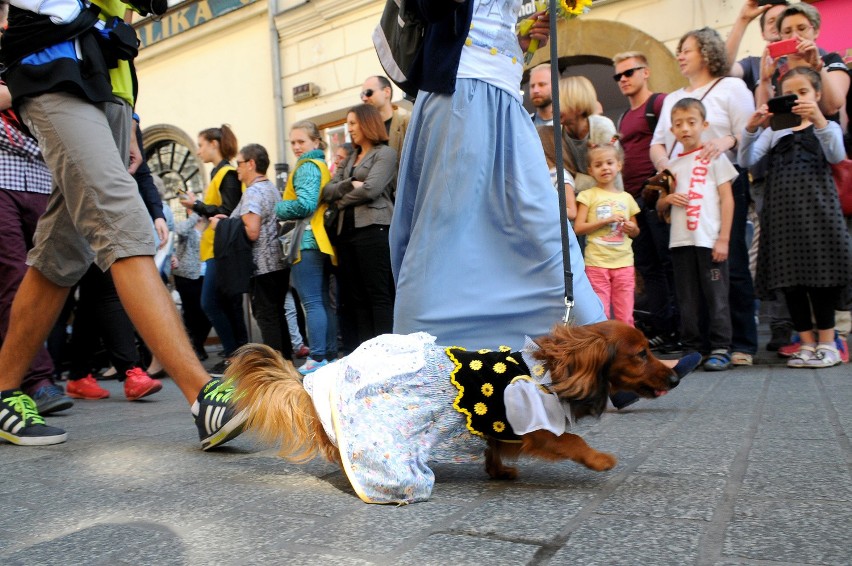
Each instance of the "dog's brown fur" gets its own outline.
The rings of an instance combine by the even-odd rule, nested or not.
[[[535,354],[550,370],[553,383],[550,389],[569,404],[573,417],[598,416],[604,410],[610,390],[632,391],[644,397],[653,397],[676,386],[679,381],[674,372],[651,354],[647,341],[640,331],[616,320],[580,327],[556,326],[550,335],[535,340],[542,349]],[[262,345],[251,344],[242,348],[236,355],[225,376],[236,379],[238,408],[248,411],[247,430],[252,430],[267,442],[281,444],[280,455],[292,461],[303,462],[321,455],[330,461],[340,462],[339,453],[324,431],[309,395],[302,386],[300,374],[274,350]],[[523,435],[520,444],[489,440],[486,452],[486,471],[493,479],[515,479],[517,471],[502,464],[502,458],[523,455],[550,460],[570,459],[596,471],[610,470],[616,463],[615,456],[594,450],[579,436],[569,433],[558,436],[543,429]]]

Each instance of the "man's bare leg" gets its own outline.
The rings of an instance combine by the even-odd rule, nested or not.
[[[35,356],[51,331],[68,296],[70,288],[57,285],[48,279],[37,269],[30,267],[27,271],[16,294],[12,305],[9,328],[0,350],[0,366],[3,370],[0,374],[0,391],[19,388]]]
[[[121,301],[132,322],[150,350],[167,370],[191,405],[195,401],[201,388],[209,381],[210,377],[195,355],[174,302],[160,278],[151,256],[136,256],[116,260],[111,267],[111,274]]]

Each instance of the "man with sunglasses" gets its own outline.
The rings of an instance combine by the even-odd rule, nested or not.
[[[669,226],[659,218],[654,208],[645,207],[641,194],[644,181],[655,174],[655,167],[650,158],[649,150],[657,119],[661,110],[665,95],[652,92],[648,85],[650,71],[646,57],[640,52],[624,52],[613,57],[615,72],[613,77],[622,93],[628,98],[630,109],[622,115],[617,124],[625,157],[625,164],[622,173],[625,190],[633,196],[643,211],[636,217],[640,228],[639,236],[633,239],[634,263],[644,282],[646,305],[650,315],[649,339],[653,348],[666,352],[674,352],[680,349],[674,332],[678,327],[676,303],[673,299],[674,282],[669,249]]]
[[[403,143],[410,119],[410,114],[407,110],[392,103],[393,89],[390,81],[385,76],[371,76],[364,81],[360,95],[361,101],[377,108],[385,125],[389,139],[387,144],[397,152],[398,160],[401,156]]]

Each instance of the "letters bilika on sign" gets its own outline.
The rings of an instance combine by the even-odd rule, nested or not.
[[[160,21],[145,19],[135,26],[142,48],[177,35],[213,19],[255,2],[257,0],[199,0],[191,3],[183,3],[169,10]]]

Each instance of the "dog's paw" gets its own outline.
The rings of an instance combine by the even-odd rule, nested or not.
[[[507,481],[512,481],[516,479],[518,475],[517,468],[513,467],[504,467],[502,466],[496,469],[487,469],[489,475],[492,480]]]
[[[588,468],[597,471],[604,471],[609,470],[615,467],[617,463],[617,458],[613,455],[601,452],[597,452],[597,453],[589,457],[586,464]]]

